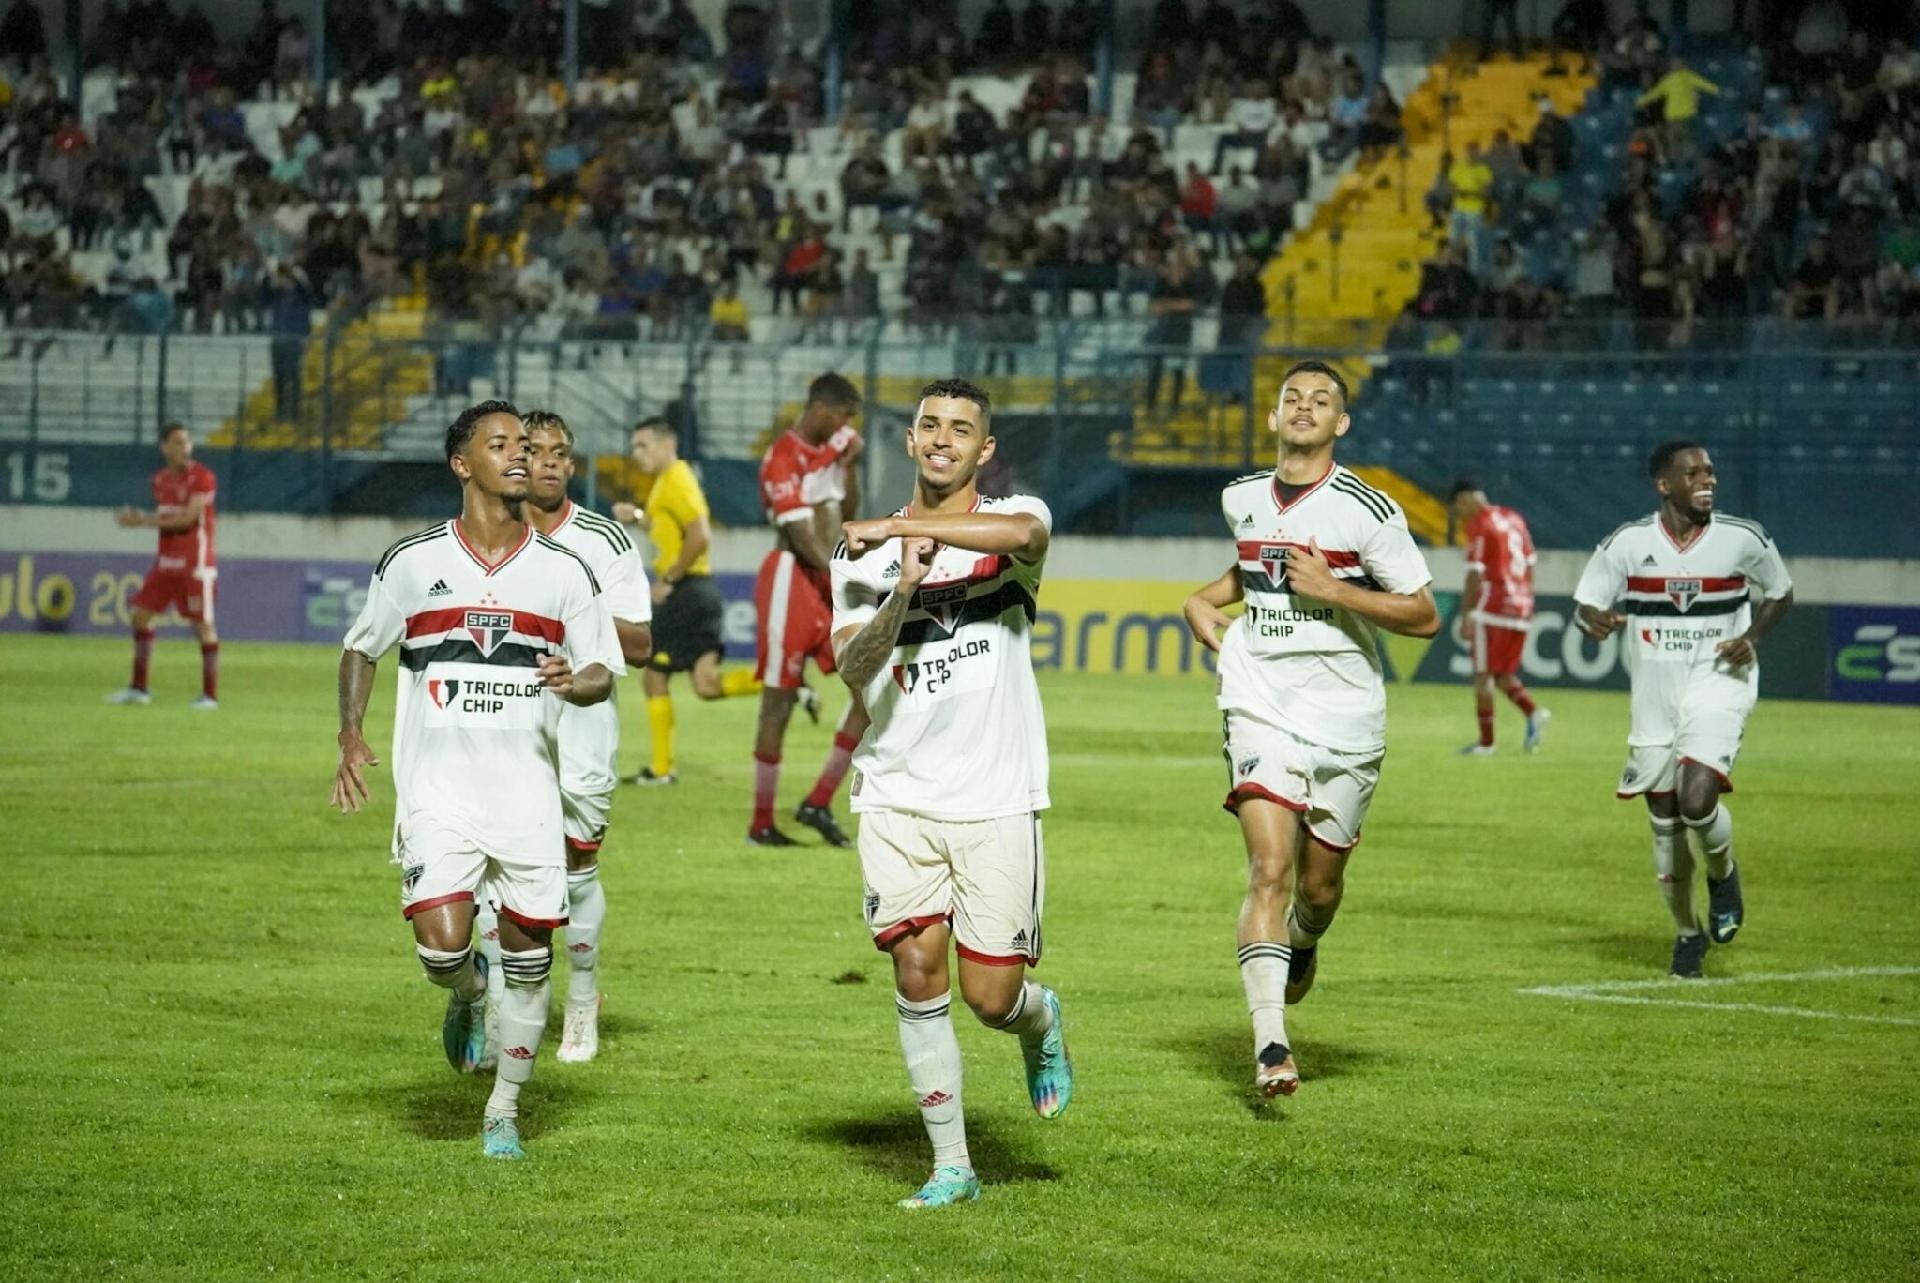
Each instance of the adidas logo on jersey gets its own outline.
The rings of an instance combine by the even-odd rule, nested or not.
[[[889,565],[882,573],[882,579],[897,579],[901,573],[901,564],[896,560]]]
[[[1024,951],[1028,946],[1028,936],[1024,929],[1016,931],[1011,940],[1011,947],[1017,952]]]
[[[451,595],[451,590],[442,578],[436,581],[426,593],[429,598]]]
[[[1251,528],[1254,524],[1253,514],[1249,513],[1241,519],[1238,528],[1243,530]]]
[[[1642,568],[1657,566],[1657,560],[1652,554],[1648,554],[1644,558],[1641,564]]]

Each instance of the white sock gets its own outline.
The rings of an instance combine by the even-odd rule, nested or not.
[[[470,1002],[482,992],[470,949],[448,952],[416,944],[416,951],[429,978],[435,985],[451,989],[459,999]]]
[[[1294,951],[1316,947],[1329,924],[1323,924],[1311,928],[1303,924],[1300,918],[1298,902],[1291,902],[1288,909],[1286,923],[1290,948]]]
[[[570,871],[567,876],[569,891],[569,921],[565,931],[565,947],[570,966],[568,1001],[577,1004],[593,1002],[597,995],[597,964],[600,936],[605,917],[606,903],[596,864],[582,870]]]
[[[490,1116],[517,1117],[517,1103],[522,1085],[530,1079],[549,1013],[551,948],[502,952],[503,966],[508,979],[495,1016],[499,1023],[500,1053],[493,1090],[484,1112]]]
[[[1652,831],[1654,862],[1661,893],[1670,909],[1678,936],[1696,935],[1700,929],[1692,907],[1693,857],[1684,826],[1678,817],[1649,816]]]
[[[1284,995],[1291,954],[1291,946],[1259,940],[1239,947],[1240,968],[1252,1022],[1256,1057],[1270,1044],[1288,1045],[1284,1019]]]
[[[496,908],[483,896],[477,901],[474,928],[477,946],[488,961],[487,994],[497,1006],[504,991],[505,977],[502,968],[499,935],[499,922]]]
[[[896,994],[900,1041],[909,1076],[932,1145],[934,1166],[956,1166],[971,1169],[961,1099],[962,1061],[950,1014],[950,995],[944,994],[932,1000],[915,1002]]]
[[[992,1027],[1014,1034],[1024,1040],[1041,1037],[1053,1027],[1052,1011],[1044,1001],[1042,986],[1029,980],[1024,983],[1012,1009],[1006,1018]]]
[[[1732,818],[1725,806],[1717,804],[1714,812],[1703,821],[1686,820],[1687,827],[1692,831],[1699,843],[1704,859],[1707,876],[1715,881],[1722,881],[1731,874],[1733,866],[1731,849],[1732,835]]]

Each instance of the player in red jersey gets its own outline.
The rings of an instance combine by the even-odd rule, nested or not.
[[[795,703],[805,690],[804,669],[810,657],[824,674],[836,671],[831,642],[830,561],[843,522],[858,515],[858,477],[850,465],[860,457],[861,439],[850,423],[861,404],[859,393],[845,377],[830,372],[813,380],[800,418],[769,447],[760,468],[761,498],[778,537],[763,562],[756,585],[758,632],[756,677],[764,683],[755,744],[754,810],[747,839],[758,846],[797,845],[773,823],[783,739]],[[853,845],[831,815],[830,804],[869,721],[856,697],[838,726],[829,760],[794,817],[837,847]]]
[[[1468,649],[1473,661],[1475,704],[1479,730],[1478,741],[1459,750],[1465,756],[1491,755],[1494,750],[1494,693],[1497,686],[1526,716],[1525,751],[1538,751],[1551,713],[1537,706],[1518,676],[1534,606],[1532,579],[1535,551],[1526,523],[1517,510],[1491,504],[1477,482],[1465,479],[1455,482],[1449,497],[1450,511],[1464,533],[1467,547],[1467,576],[1456,624],[1460,641]]]
[[[107,697],[110,703],[144,705],[150,702],[149,669],[155,636],[154,619],[171,606],[190,624],[201,646],[203,690],[190,707],[202,711],[217,709],[218,639],[215,624],[214,502],[217,482],[211,470],[192,460],[192,432],[176,421],[162,428],[158,442],[166,464],[150,479],[155,506],[151,512],[123,507],[115,517],[122,527],[153,527],[159,531],[157,558],[137,594],[130,600],[134,655],[130,686]]]

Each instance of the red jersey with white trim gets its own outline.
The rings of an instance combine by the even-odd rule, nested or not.
[[[1048,808],[1049,761],[1043,710],[1031,660],[1031,638],[1043,565],[942,546],[913,599],[888,662],[861,693],[873,723],[854,752],[851,809],[857,813],[891,809],[942,821],[975,821],[1031,814]],[[894,538],[851,560],[844,543],[836,547],[831,565],[834,632],[868,623],[892,594],[901,570],[901,541]],[[1051,510],[1036,497],[980,498],[977,512],[1034,514],[1051,529]]]
[[[530,528],[519,547],[491,567],[466,545],[454,520],[400,540],[382,557],[373,574],[364,608],[344,639],[344,647],[374,659],[400,648],[391,764],[396,798],[395,856],[402,856],[409,831],[426,826],[460,833],[490,855],[534,864],[565,862],[556,744],[563,702],[539,683],[536,666],[549,654],[564,655],[575,670],[597,662],[617,676],[625,670],[612,622],[595,576],[580,556]]]
[[[847,456],[858,435],[849,423],[820,445],[809,444],[793,427],[776,439],[762,459],[759,475],[762,500],[770,522],[777,525],[811,517],[813,506],[828,502],[844,502],[847,492]]]
[[[1316,541],[1337,578],[1394,593],[1414,593],[1431,582],[1431,574],[1410,535],[1403,512],[1395,502],[1337,463],[1320,482],[1283,506],[1272,469],[1244,477],[1224,488],[1222,511],[1236,542],[1246,610],[1224,636],[1218,663],[1218,708],[1269,722],[1310,743],[1342,752],[1379,753],[1385,746],[1385,695],[1375,625],[1350,611],[1289,592],[1284,572],[1286,557]]]
[[[1536,555],[1527,524],[1517,511],[1507,507],[1488,504],[1466,523],[1465,532],[1467,539],[1466,567],[1481,574],[1477,600],[1468,608],[1485,623],[1520,625],[1531,619],[1534,605],[1532,578]]]
[[[191,572],[213,568],[215,564],[214,540],[216,479],[212,471],[197,461],[191,461],[183,472],[164,466],[152,476],[151,487],[157,516],[163,521],[183,515],[195,494],[207,496],[199,520],[186,530],[172,531],[163,530],[159,533],[156,569],[171,572]]]
[[[1778,550],[1759,523],[1717,512],[1686,546],[1676,542],[1656,513],[1621,526],[1595,549],[1574,593],[1576,602],[1602,610],[1618,609],[1628,618],[1620,640],[1632,688],[1634,737],[1670,721],[1660,711],[1676,707],[1688,686],[1733,683],[1757,690],[1757,664],[1734,666],[1717,655],[1716,646],[1745,632],[1751,622],[1751,592],[1773,600],[1790,593],[1793,583]]]

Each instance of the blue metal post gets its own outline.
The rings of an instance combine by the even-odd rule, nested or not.
[[[823,107],[826,121],[836,123],[840,120],[848,35],[848,0],[830,0],[827,17],[828,25],[824,53],[823,81],[824,99]]]
[[[581,67],[580,49],[581,31],[579,0],[565,0],[563,19],[563,44],[562,57],[565,88],[569,104],[575,100]]]
[[[1096,112],[1110,118],[1113,106],[1114,55],[1117,38],[1116,0],[1099,0],[1094,56]]]
[[[327,13],[327,0],[308,0],[307,22],[310,44],[310,74],[315,90],[315,101],[324,104],[326,100],[327,72],[326,25]]]

